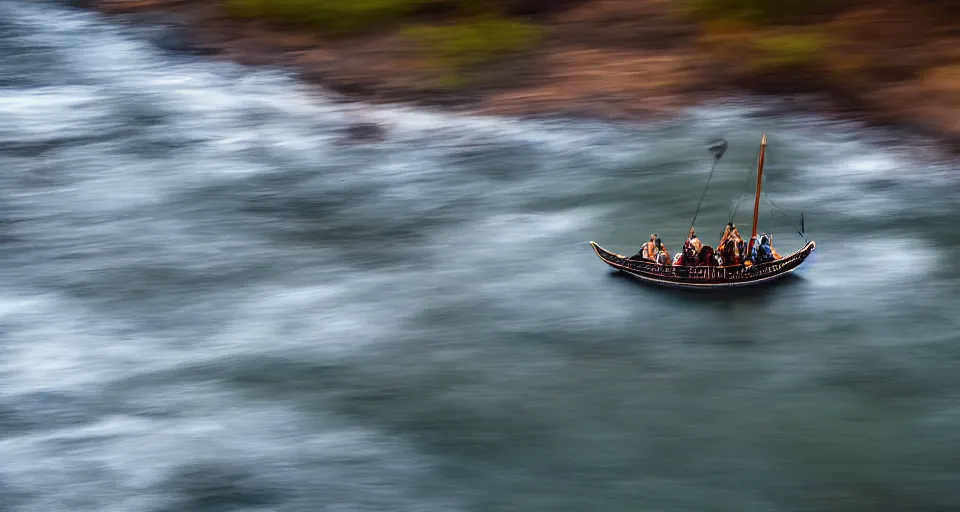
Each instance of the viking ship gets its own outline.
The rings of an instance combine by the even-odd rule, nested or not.
[[[723,263],[716,265],[702,265],[696,266],[663,264],[647,259],[642,259],[639,254],[629,257],[608,251],[593,241],[589,242],[598,257],[614,269],[645,282],[673,287],[699,289],[716,289],[740,287],[772,282],[788,275],[798,268],[815,250],[817,244],[812,240],[807,240],[802,219],[800,226],[796,226],[798,233],[804,238],[805,246],[793,253],[764,263],[752,264],[746,262],[734,265]],[[758,159],[752,230],[747,251],[749,255],[757,238],[758,217],[762,187],[763,171],[767,142],[765,133],[761,140]],[[714,171],[727,146],[726,141],[721,140],[709,146],[715,160],[701,198],[701,204]],[[700,209],[699,204],[693,222]]]

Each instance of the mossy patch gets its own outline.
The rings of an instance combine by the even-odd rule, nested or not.
[[[458,89],[468,84],[471,70],[505,55],[529,49],[541,38],[540,27],[502,14],[508,2],[500,0],[227,0],[230,9],[236,16],[274,20],[310,27],[325,35],[340,36],[375,30],[401,30],[408,40],[423,51],[432,67],[442,74],[439,85],[446,89]],[[447,21],[428,24],[410,24],[419,11],[445,6]]]
[[[681,4],[686,12],[700,19],[715,20],[745,20],[755,22],[764,22],[781,23],[788,22],[807,15],[826,11],[840,3],[835,0],[683,0]]]
[[[534,25],[511,19],[491,16],[487,16],[452,24],[440,25],[419,25],[404,29],[404,34],[423,48],[433,63],[451,73],[446,81],[452,86],[462,85],[465,78],[462,73],[470,68],[488,63],[502,56],[531,48],[541,37],[540,28]]]
[[[821,60],[830,46],[830,39],[823,33],[816,31],[797,32],[763,35],[758,35],[753,42],[753,47],[756,53],[753,61],[755,65],[764,68],[782,68],[816,64]]]
[[[382,24],[395,22],[415,12],[432,0],[228,0],[228,5],[234,14],[242,17],[261,18],[311,26],[322,31],[335,34],[343,34],[355,32]]]

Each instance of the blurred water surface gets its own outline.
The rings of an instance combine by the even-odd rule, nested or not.
[[[0,509],[34,511],[334,510],[339,511],[809,511],[946,510],[960,508],[960,385],[958,331],[958,185],[954,170],[906,147],[885,146],[857,127],[802,117],[770,117],[736,104],[694,111],[671,122],[629,127],[577,121],[474,118],[397,108],[371,108],[368,115],[391,126],[385,141],[344,145],[342,132],[357,109],[308,92],[281,72],[249,69],[160,51],[137,32],[58,5],[0,0],[0,477]],[[760,293],[731,298],[665,292],[616,277],[593,255],[587,240],[627,254],[655,230],[677,249],[709,169],[708,138],[721,135],[731,140],[697,223],[704,238],[715,244],[765,131],[770,139],[767,186],[772,198],[797,220],[802,210],[819,250],[798,278]],[[780,216],[775,229],[781,253],[798,249],[803,241]],[[747,197],[737,218],[746,227],[753,198]],[[762,230],[774,227],[765,205]]]

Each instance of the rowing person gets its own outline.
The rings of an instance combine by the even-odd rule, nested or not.
[[[740,234],[736,226],[734,224],[733,231],[731,237],[733,241],[736,252],[736,256],[738,263],[742,263],[746,257],[747,243],[744,239]]]
[[[725,230],[717,246],[718,249],[722,248],[727,240],[736,234],[738,234],[736,226],[733,222],[728,222],[725,228]]]
[[[654,242],[655,247],[654,260],[658,263],[664,265],[671,265],[671,260],[669,253],[663,244],[661,239],[657,237]]]
[[[717,253],[721,255],[723,265],[740,265],[743,261],[743,255],[745,243],[739,233],[735,224],[730,221],[726,227],[725,231],[717,248]]]
[[[767,235],[768,237],[770,249],[774,259],[777,260],[781,259],[782,257],[775,248],[772,243],[772,233],[771,235]]]
[[[703,246],[701,241],[697,236],[694,228],[692,226],[689,231],[687,242],[692,246],[697,253],[701,251]]]
[[[781,257],[772,246],[772,236],[763,233],[758,236],[757,243],[755,243],[751,251],[750,260],[755,264],[767,263],[781,258]]]
[[[649,240],[643,246],[640,252],[641,258],[647,260],[656,261],[656,242],[659,238],[659,236],[656,232],[650,235]]]
[[[697,265],[699,255],[703,247],[702,243],[696,236],[694,228],[691,227],[688,238],[684,243],[681,250],[674,256],[673,265],[678,266],[693,266]]]

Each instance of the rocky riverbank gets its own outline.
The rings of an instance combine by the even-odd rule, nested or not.
[[[494,62],[472,67],[456,85],[449,84],[449,72],[432,61],[418,44],[395,27],[342,37],[324,37],[309,28],[235,16],[222,0],[91,0],[82,2],[105,13],[143,22],[177,24],[180,28],[167,33],[158,43],[171,49],[200,53],[252,65],[279,65],[297,70],[302,78],[352,98],[373,102],[408,102],[489,114],[525,115],[552,114],[627,119],[659,117],[701,102],[744,92],[775,94],[790,99],[791,108],[810,109],[872,124],[896,126],[942,141],[952,150],[960,153],[960,23],[960,11],[944,2],[894,1],[881,8],[853,6],[801,25],[755,25],[733,22],[702,22],[679,14],[671,0],[580,0],[526,18],[538,26],[542,35],[534,47],[505,55]]]

